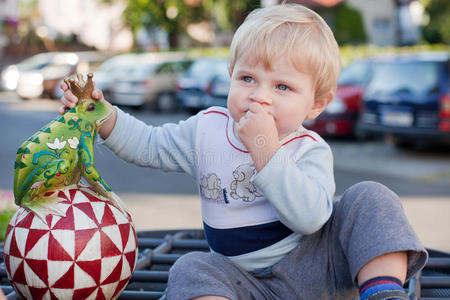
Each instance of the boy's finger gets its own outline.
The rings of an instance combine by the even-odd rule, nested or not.
[[[93,99],[97,100],[101,100],[103,98],[103,94],[101,90],[97,89],[94,89],[94,92],[93,90],[92,95]]]
[[[58,111],[61,115],[64,114],[65,110],[66,110],[66,106],[64,105],[63,105],[59,107]]]
[[[264,110],[263,106],[260,103],[256,102],[252,102],[249,106],[249,111],[255,113],[263,112]]]
[[[64,94],[64,96],[68,103],[75,105],[77,102],[78,104],[78,98],[70,91],[72,90],[67,90]]]
[[[65,93],[69,88],[69,87],[66,82],[65,80],[61,82],[60,87]]]

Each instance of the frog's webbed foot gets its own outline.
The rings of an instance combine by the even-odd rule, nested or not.
[[[118,195],[113,192],[108,192],[107,195],[108,198],[113,204],[114,205],[126,216],[128,216],[128,211],[125,205],[122,201],[118,196]]]
[[[125,205],[122,201],[118,196],[118,195],[111,191],[107,191],[101,190],[100,193],[106,198],[116,207],[125,215],[128,216],[128,211]]]
[[[90,185],[88,189],[85,191],[91,193],[93,196],[101,198],[103,200],[111,202],[114,206],[120,210],[124,215],[128,216],[129,212],[126,206],[123,202],[118,196],[118,195],[111,191],[107,191],[102,187],[98,185]]]
[[[44,224],[48,225],[46,219],[47,215],[55,215],[65,217],[66,215],[64,207],[58,204],[66,199],[55,196],[47,196],[41,198],[38,200],[33,201],[33,203],[21,205],[26,209],[30,211],[36,215]]]

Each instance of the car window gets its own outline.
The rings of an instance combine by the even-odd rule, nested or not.
[[[193,61],[188,60],[186,61],[181,61],[174,63],[174,68],[176,73],[184,72],[191,66],[192,62]]]
[[[435,92],[438,87],[439,73],[439,64],[435,62],[402,62],[400,63],[386,62],[374,64],[373,76],[367,88],[367,93],[395,94],[402,93],[419,94],[423,94]]]
[[[224,69],[225,71],[228,63],[224,60],[198,60],[193,63],[187,72],[188,77],[193,77],[201,79],[208,79],[214,76],[223,72]]]
[[[362,62],[357,62],[351,63],[342,69],[340,76],[339,75],[338,85],[360,85],[364,84],[367,80],[369,76],[370,72],[370,66],[371,66],[370,62],[364,61],[360,61]]]
[[[147,77],[155,70],[156,64],[143,64],[141,65],[136,65],[128,69],[128,73],[124,75],[128,75],[135,78],[143,78]]]
[[[175,63],[169,62],[165,63],[163,63],[156,68],[155,73],[156,74],[168,74],[173,73],[173,64]]]

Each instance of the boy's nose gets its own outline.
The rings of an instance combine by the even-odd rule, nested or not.
[[[272,102],[270,95],[267,91],[265,91],[261,88],[255,88],[252,92],[249,97],[252,101],[254,101],[258,102],[262,104],[271,104]]]

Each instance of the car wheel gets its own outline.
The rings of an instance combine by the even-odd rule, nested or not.
[[[163,93],[158,96],[155,107],[156,111],[165,113],[170,112],[174,112],[178,107],[176,100],[173,94],[169,93]]]

